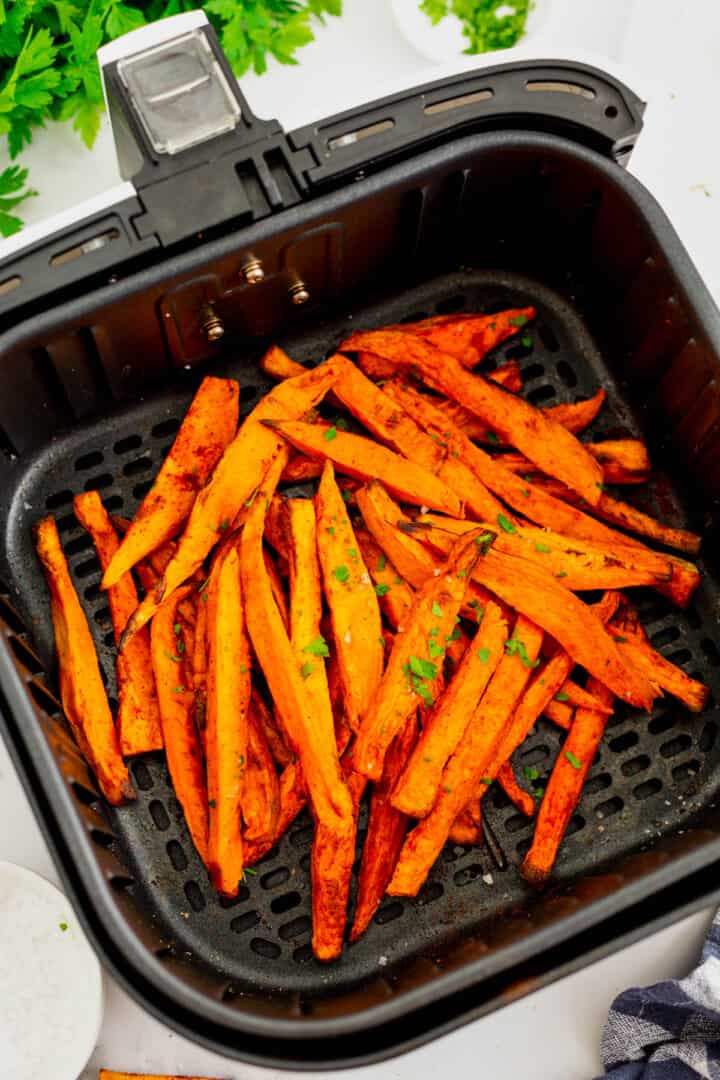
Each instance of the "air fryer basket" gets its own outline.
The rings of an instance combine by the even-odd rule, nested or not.
[[[643,188],[605,156],[557,135],[520,130],[471,134],[420,152],[263,221],[41,309],[0,338],[4,383],[0,400],[2,501],[0,505],[0,687],[4,734],[83,923],[111,969],[144,1005],[185,1034],[237,1058],[302,1068],[368,1062],[430,1038],[716,896],[720,862],[718,792],[720,668],[715,506],[720,484],[716,371],[720,347],[719,315],[662,212]],[[149,755],[132,763],[138,802],[115,811],[104,806],[59,714],[48,602],[29,529],[44,512],[53,511],[112,694],[111,626],[92,546],[72,515],[73,493],[97,488],[111,511],[130,515],[148,488],[200,378],[209,371],[238,378],[246,412],[269,385],[256,364],[268,342],[277,341],[298,361],[319,363],[351,329],[452,311],[489,311],[530,302],[539,308],[530,346],[508,341],[493,359],[520,359],[527,397],[537,404],[571,401],[605,387],[609,400],[591,432],[596,436],[642,435],[658,470],[652,485],[637,496],[644,508],[704,533],[703,585],[684,614],[647,589],[635,594],[653,645],[711,687],[710,705],[699,718],[666,697],[648,717],[617,706],[559,858],[554,889],[540,898],[521,882],[517,869],[533,830],[499,792],[488,799],[488,819],[508,865],[487,850],[448,845],[418,898],[385,900],[366,936],[332,965],[320,966],[310,954],[309,819],[301,816],[231,902],[219,900],[209,885],[173,795],[162,755]],[[515,759],[548,774],[563,735],[542,719]],[[199,326],[209,303],[226,324],[222,344],[209,346]],[[264,264],[265,282],[252,286],[238,280],[249,253]],[[287,287],[300,280],[312,298],[302,310],[292,306]]]

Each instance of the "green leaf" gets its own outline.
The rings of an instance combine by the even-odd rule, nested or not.
[[[535,668],[540,664],[539,658],[532,662],[528,655],[525,644],[514,636],[505,643],[506,654],[511,655],[517,655],[524,667]]]
[[[579,770],[582,765],[582,761],[578,758],[570,751],[565,751],[565,756],[570,763],[575,769]]]
[[[375,591],[378,597],[382,597],[386,595],[390,590],[390,586],[386,584],[383,583],[375,585]]]
[[[333,575],[338,582],[344,583],[348,581],[350,574],[347,566],[339,565],[333,571]]]
[[[111,8],[105,23],[105,29],[110,38],[115,38],[140,27],[146,24],[145,16],[140,10],[121,3],[116,3]]]
[[[434,639],[430,638],[428,642],[428,651],[431,658],[438,658],[444,656],[445,650],[442,646],[438,645]]]
[[[491,653],[489,648],[483,647],[478,650],[478,657],[482,664],[487,664],[489,661]]]
[[[442,608],[440,606],[437,601],[433,601],[431,608],[432,615],[436,617],[441,617],[443,614]]]
[[[330,441],[334,440],[337,436],[337,426],[332,426],[325,431],[323,436],[325,440]]]
[[[506,533],[514,534],[518,531],[515,526],[506,515],[501,513],[497,515],[497,523]]]
[[[569,701],[569,696],[567,693],[560,691],[554,697],[555,701],[563,703]]]
[[[308,661],[303,664],[300,669],[300,673],[303,679],[307,679],[315,670],[315,665]]]
[[[327,643],[322,635],[320,635],[313,639],[308,645],[303,648],[303,652],[318,657],[328,657],[330,654]]]
[[[73,127],[80,135],[87,148],[92,149],[100,127],[101,111],[97,105],[87,100],[83,99],[75,113]]]
[[[410,656],[409,663],[411,672],[420,678],[431,680],[436,678],[437,674],[437,666],[432,662],[416,656]]]
[[[4,169],[0,176],[0,235],[8,237],[18,232],[22,227],[22,220],[9,212],[29,198],[38,194],[32,189],[21,190],[26,186],[28,170],[13,164]]]

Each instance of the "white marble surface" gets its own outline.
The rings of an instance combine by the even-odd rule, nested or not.
[[[720,300],[720,143],[716,137],[715,111],[720,92],[720,5],[714,0],[602,0],[537,0],[538,6],[548,5],[529,50],[538,55],[593,57],[621,75],[650,101],[645,128],[630,166],[663,204],[716,298]],[[464,1076],[469,1067],[494,1080],[578,1080],[592,1076],[599,1070],[598,1042],[607,1007],[615,994],[627,986],[684,974],[696,960],[711,912],[701,913],[424,1048],[384,1064],[343,1074],[350,1080],[423,1080],[440,1072]],[[427,80],[449,69],[435,67],[404,40],[396,26],[388,0],[345,0],[345,18],[331,21],[303,53],[299,67],[273,69],[264,79],[246,78],[243,85],[251,105],[260,116],[277,116],[287,128],[373,98],[396,86]],[[292,1074],[253,1068],[219,1058],[177,1037],[139,1009],[111,980],[107,979],[107,1009],[101,1039],[82,1080],[94,1080],[101,1065],[126,1070],[207,1075],[234,1080],[249,1077],[284,1077]],[[92,153],[87,152],[66,125],[40,132],[25,160],[42,195],[28,206],[27,219],[42,230],[50,216],[110,190],[119,180],[106,127]],[[4,748],[0,744],[0,858],[14,860],[57,880],[50,859]]]

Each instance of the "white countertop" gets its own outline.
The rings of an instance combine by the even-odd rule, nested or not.
[[[716,299],[720,300],[720,152],[714,120],[720,85],[720,5],[714,0],[603,0],[536,0],[543,11],[534,55],[591,58],[618,74],[650,101],[644,129],[630,167],[664,205]],[[384,1064],[339,1074],[351,1080],[425,1080],[440,1071],[463,1076],[469,1067],[494,1080],[581,1080],[599,1072],[599,1039],[607,1009],[614,995],[626,987],[685,974],[696,961],[712,913],[707,910],[426,1047]],[[345,15],[317,32],[316,41],[299,54],[299,67],[274,67],[262,80],[249,75],[242,84],[252,108],[261,116],[277,116],[287,128],[373,98],[394,87],[426,81],[447,72],[424,59],[403,40],[393,21],[388,0],[344,0]],[[143,1012],[107,977],[107,1011],[100,1041],[82,1080],[96,1080],[99,1066],[132,1071],[207,1075],[233,1080],[290,1076],[296,1074],[255,1068],[225,1060],[179,1038]],[[27,204],[26,221],[41,228],[48,217],[112,188],[119,181],[107,126],[91,154],[64,124],[40,132],[23,159],[41,196]],[[16,861],[57,881],[53,865],[3,745],[0,746],[0,858]]]

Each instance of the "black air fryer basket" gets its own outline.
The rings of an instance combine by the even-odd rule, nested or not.
[[[125,201],[22,251],[0,271],[2,392],[0,396],[0,700],[3,733],[79,916],[106,965],[143,1006],[180,1032],[233,1058],[305,1068],[367,1063],[429,1040],[716,898],[720,893],[718,569],[715,556],[720,475],[720,317],[666,217],[645,189],[622,169],[640,129],[642,105],[628,89],[598,70],[562,62],[511,63],[424,87],[286,135],[277,124],[252,118],[209,29],[201,26],[130,62],[115,58],[103,71],[121,163],[136,190]],[[496,846],[471,849],[448,845],[418,898],[385,900],[366,936],[329,967],[316,963],[310,951],[309,818],[300,817],[231,903],[217,898],[194,851],[160,754],[133,761],[137,803],[115,811],[104,806],[58,709],[49,604],[31,540],[31,525],[52,510],[112,691],[111,626],[92,545],[72,514],[73,494],[97,488],[111,511],[130,515],[149,487],[199,381],[209,371],[239,379],[246,411],[269,386],[257,363],[268,343],[278,342],[299,362],[320,362],[350,330],[456,311],[489,311],[529,303],[539,310],[531,345],[510,341],[496,355],[520,359],[527,396],[536,404],[572,401],[605,386],[609,400],[591,432],[595,436],[640,435],[647,440],[657,473],[640,504],[669,521],[704,533],[703,584],[684,614],[646,590],[636,598],[654,646],[711,687],[710,705],[697,717],[665,697],[650,716],[617,707],[559,857],[553,889],[538,897],[517,875],[533,829],[499,791],[486,801]],[[515,762],[548,774],[563,737],[542,719]],[[205,131],[177,122],[176,104]],[[193,99],[183,80],[207,96]]]

